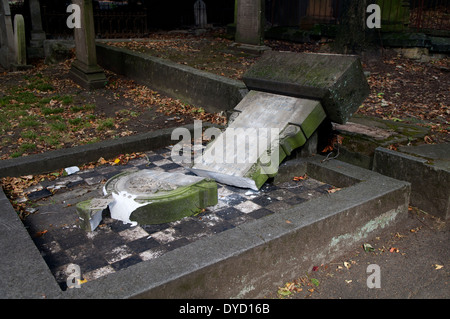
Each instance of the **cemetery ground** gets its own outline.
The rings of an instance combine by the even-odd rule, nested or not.
[[[121,137],[190,123],[197,119],[219,124],[227,124],[224,114],[209,114],[202,109],[162,95],[119,75],[106,71],[108,81],[104,89],[87,91],[74,84],[67,76],[72,59],[63,63],[46,65],[41,61],[32,61],[34,69],[22,72],[0,72],[0,159],[7,159]],[[353,298],[448,298],[448,270],[443,265],[448,259],[448,251],[439,247],[448,237],[448,226],[414,207],[410,207],[409,233],[392,231],[367,243],[371,246],[360,247],[328,265],[316,265],[311,273],[296,279],[291,277],[286,284],[267,298],[335,298],[339,296]],[[440,143],[449,142],[450,98],[450,59],[446,57],[435,59],[426,55],[413,59],[406,58],[394,50],[387,49],[379,52],[362,56],[363,68],[367,72],[371,93],[357,113],[398,122],[419,125],[430,130],[421,143]],[[144,52],[230,78],[239,79],[257,58],[244,53],[231,51],[228,47],[232,42],[221,31],[196,35],[181,33],[159,33],[144,41],[110,42],[110,44]],[[25,189],[45,178],[50,179],[62,174],[62,170],[45,176],[29,176],[4,180],[4,187],[8,194],[16,197]],[[274,50],[318,52],[330,52],[329,43],[325,41],[309,44],[299,44],[267,40],[266,44]],[[383,289],[368,290],[365,281],[368,275],[365,271],[369,263],[380,264]],[[120,165],[143,154],[124,154],[120,157],[105,160],[99,153],[99,162],[86,164],[86,169],[98,165]],[[416,276],[430,279],[426,287],[417,288]],[[395,286],[401,277],[407,277],[409,286]],[[14,202],[15,207],[25,218],[26,212],[20,211],[20,203]],[[395,150],[396,144],[389,147]],[[427,265],[422,268],[416,265]]]
[[[221,114],[208,114],[204,110],[164,96],[121,76],[107,71],[108,80],[105,89],[89,92],[82,89],[67,78],[72,59],[62,63],[47,66],[40,61],[34,61],[35,68],[28,71],[1,74],[0,101],[0,132],[2,136],[0,143],[0,159],[6,159],[120,137],[188,123],[196,119],[222,124],[226,123],[226,118]],[[435,58],[420,55],[415,59],[408,59],[390,48],[362,56],[363,68],[367,72],[371,93],[357,113],[403,123],[415,124],[429,129],[429,134],[423,140],[427,143],[440,143],[449,141],[450,99],[450,61],[448,57]],[[107,44],[132,49],[223,76],[240,80],[245,71],[256,61],[257,57],[229,49],[231,42],[223,32],[216,31],[199,35],[172,32],[156,33],[144,40],[122,42],[112,41]],[[329,43],[325,41],[308,44],[299,44],[266,39],[266,44],[274,50],[304,52],[330,52]]]

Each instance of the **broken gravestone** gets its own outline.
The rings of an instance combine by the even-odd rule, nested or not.
[[[218,200],[217,185],[215,181],[195,176],[186,175],[181,173],[172,173],[146,169],[132,172],[125,172],[117,175],[108,180],[104,186],[104,198],[96,198],[78,203],[76,208],[80,218],[82,228],[88,231],[93,231],[100,223],[103,210],[109,207],[111,218],[134,225],[138,224],[160,224],[175,221],[199,212],[204,208],[216,205]]]
[[[277,52],[267,51],[258,61],[243,77],[243,81],[250,90],[256,90],[309,99],[319,100],[324,108],[329,120],[343,125],[360,106],[370,92],[369,86],[363,72],[360,60],[358,56],[331,54],[303,53],[287,52]]]
[[[201,157],[195,161],[191,169],[196,175],[213,178],[222,183],[244,188],[259,189],[267,179],[276,175],[281,161],[295,149],[303,146],[326,117],[333,122],[345,123],[358,108],[368,94],[369,89],[358,57],[326,54],[308,54],[288,52],[276,52],[268,51],[262,57],[244,76],[244,82],[251,91],[235,108],[237,115],[225,131],[209,144]]]
[[[325,118],[325,113],[319,101],[297,98],[264,92],[250,91],[236,107],[237,117],[227,128],[224,133],[220,135],[209,145],[200,158],[191,169],[196,175],[213,178],[222,183],[234,186],[258,190],[268,178],[273,176],[277,173],[280,162],[289,155],[295,149],[304,145],[320,124]]]

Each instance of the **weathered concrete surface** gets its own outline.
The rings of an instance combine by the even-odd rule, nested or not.
[[[422,140],[428,134],[429,130],[420,126],[385,120],[378,118],[354,114],[350,120],[345,124],[341,124],[333,123],[332,127],[334,132],[342,137],[342,144],[338,146],[339,150],[339,154],[338,159],[347,163],[371,170],[373,166],[373,158],[377,147],[387,147],[393,144],[399,144],[404,145]]]
[[[98,63],[103,67],[116,73],[124,75],[157,91],[165,94],[171,97],[179,99],[186,103],[201,107],[208,112],[219,112],[229,110],[235,107],[242,99],[247,94],[248,90],[243,82],[216,75],[190,67],[144,54],[121,48],[113,47],[97,42],[97,53]]]
[[[4,193],[0,188],[0,205],[2,213],[0,217],[0,250],[2,254],[0,261],[0,274],[0,298],[4,299],[53,298],[59,297],[61,291],[53,276],[38,250],[28,234],[17,214],[14,210]]]
[[[243,76],[244,82],[250,90],[256,90],[310,99],[319,100],[322,104],[330,120],[341,124],[345,123],[359,107],[369,93],[369,87],[358,56],[351,56],[332,54],[322,54],[267,51]]]
[[[425,145],[414,147],[404,147],[397,151],[381,148],[377,148],[375,152],[373,170],[387,176],[406,181],[411,182],[411,205],[419,208],[429,213],[439,217],[445,220],[450,218],[450,144],[437,144],[435,145]]]

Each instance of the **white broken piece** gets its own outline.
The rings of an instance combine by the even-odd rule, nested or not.
[[[139,207],[147,205],[149,203],[143,203],[141,204],[135,201],[138,195],[133,195],[125,191],[123,191],[118,194],[112,192],[113,202],[109,203],[109,207],[111,218],[122,221],[125,224],[131,224],[131,228],[139,224],[130,220],[131,214]]]
[[[65,173],[66,171],[67,175],[71,175],[81,170],[78,168],[80,167],[74,166],[70,167],[65,168]]]

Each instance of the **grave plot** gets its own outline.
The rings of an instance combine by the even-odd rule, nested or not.
[[[102,194],[103,182],[117,174],[129,171],[149,169],[160,172],[181,173],[194,177],[192,173],[172,161],[170,157],[172,151],[168,148],[146,153],[149,160],[142,158],[129,161],[127,165],[102,167],[94,170],[81,171],[67,177],[63,177],[49,183],[42,183],[35,191],[28,194],[30,205],[36,212],[25,219],[24,223],[37,248],[63,290],[67,288],[68,266],[74,264],[79,266],[84,280],[91,281],[142,262],[158,258],[169,252],[204,238],[210,238],[223,232],[260,219],[267,216],[285,211],[309,200],[335,192],[337,188],[307,176],[295,176],[279,183],[267,183],[258,191],[244,189],[218,183],[218,203],[214,206],[208,207],[198,214],[173,222],[149,225],[141,224],[134,226],[112,218],[109,209],[104,209],[99,227],[90,232],[81,228],[82,223],[76,211],[76,203]],[[53,196],[49,189],[60,188]]]

